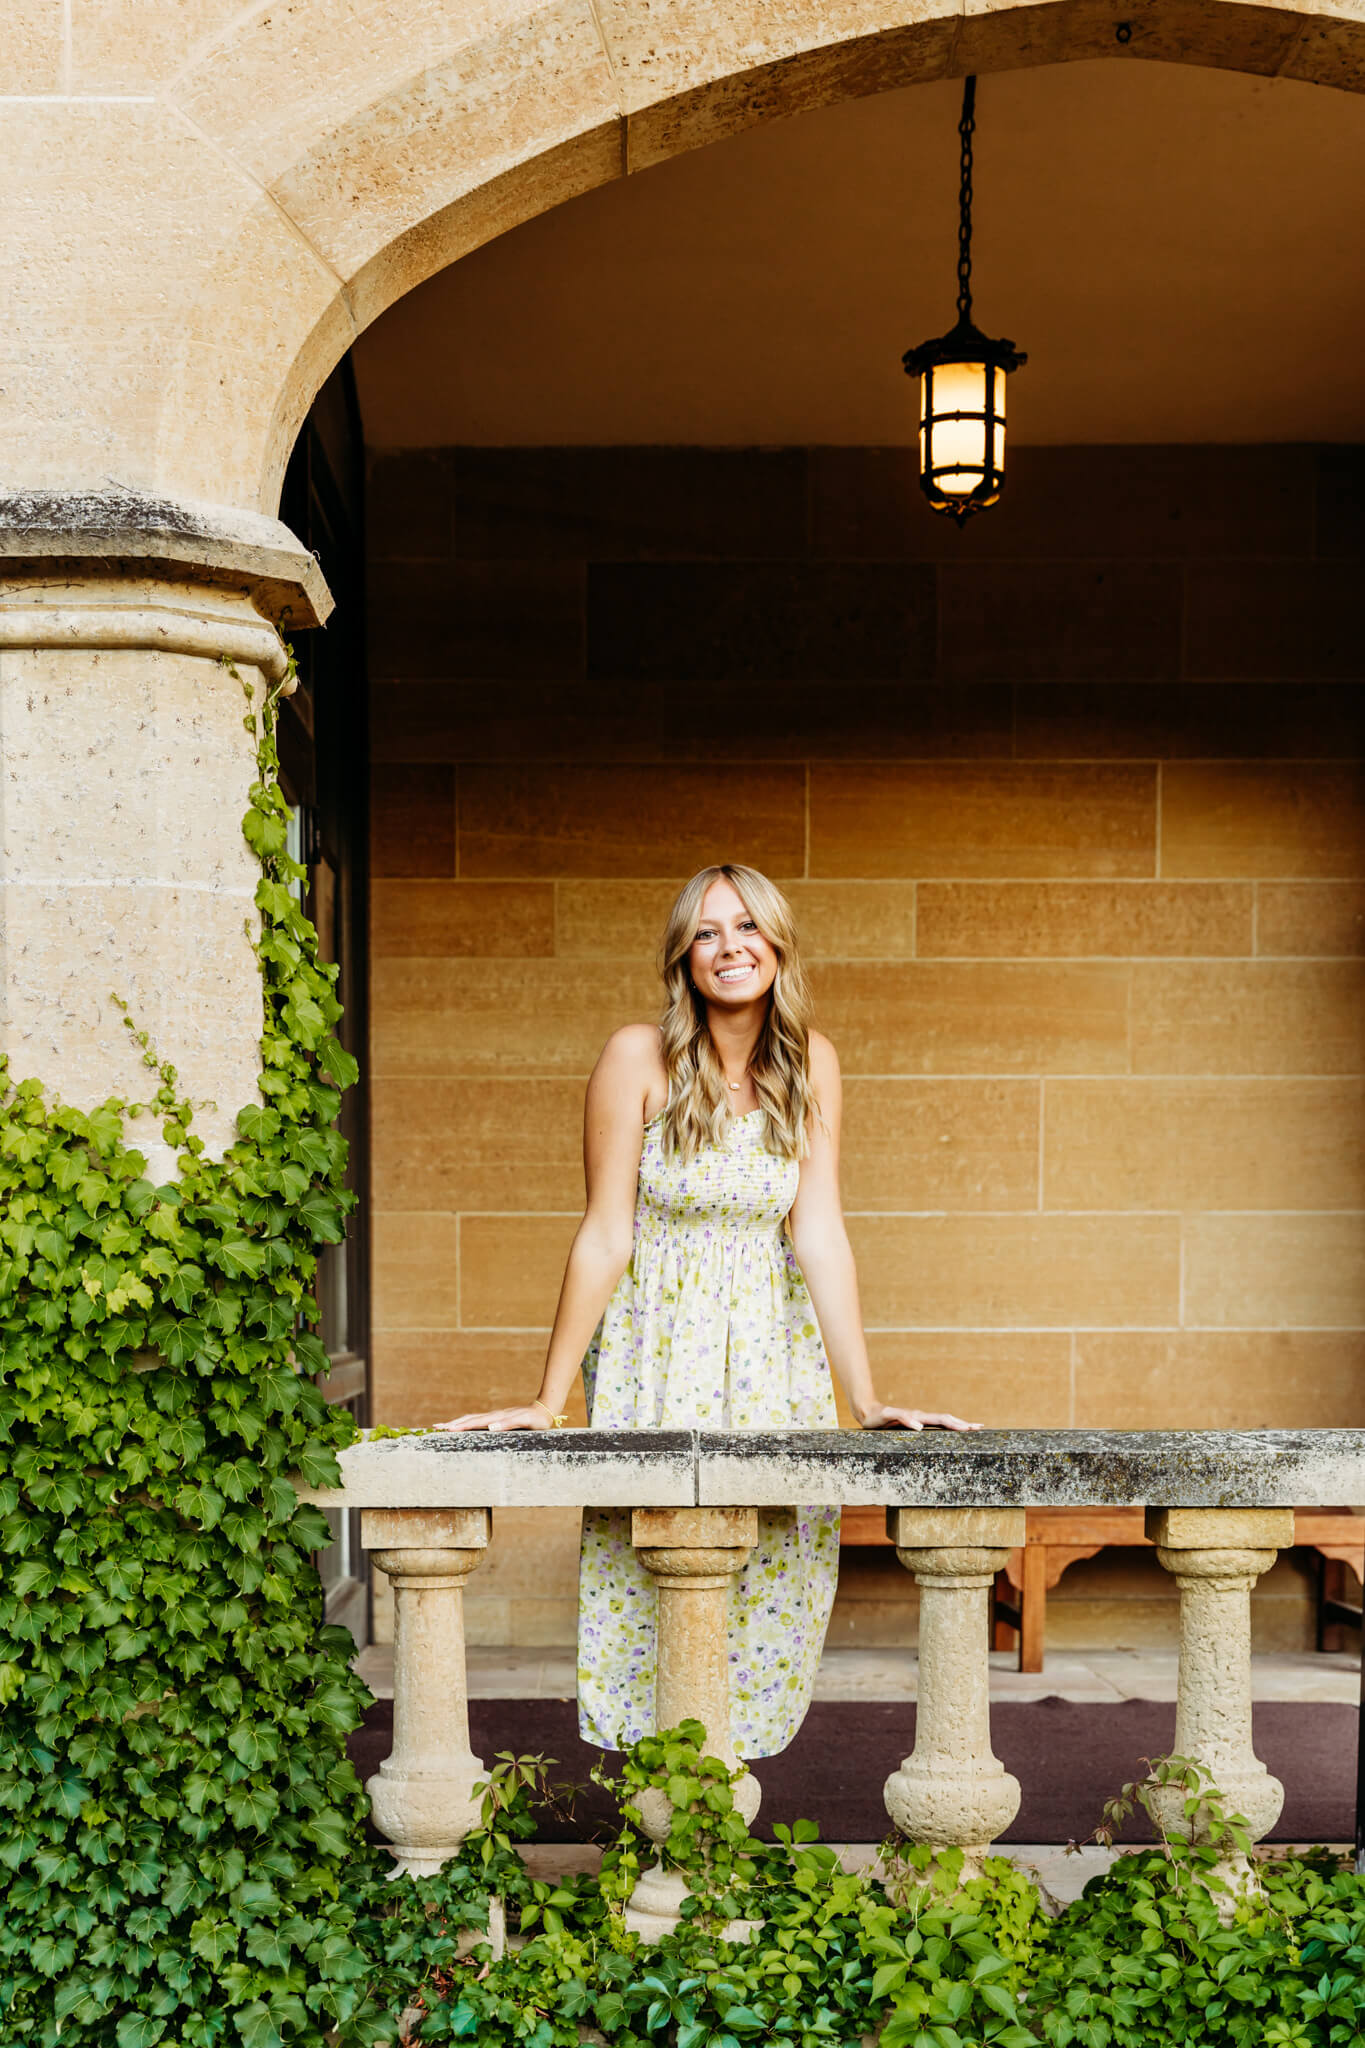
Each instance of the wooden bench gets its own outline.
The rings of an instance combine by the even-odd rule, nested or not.
[[[1142,1508],[1030,1508],[1027,1513],[1025,1548],[1011,1551],[1005,1570],[998,1575],[993,1606],[993,1646],[998,1649],[1012,1648],[1017,1637],[1020,1671],[1039,1672],[1043,1670],[1047,1595],[1070,1565],[1110,1547],[1149,1547]],[[1361,1628],[1361,1608],[1346,1601],[1346,1568],[1365,1579],[1365,1518],[1342,1509],[1295,1510],[1295,1545],[1313,1549],[1318,1557],[1318,1604],[1317,1637],[1319,1649],[1340,1648],[1345,1627]],[[844,1507],[840,1544],[854,1546],[886,1544],[886,1510],[880,1507]]]

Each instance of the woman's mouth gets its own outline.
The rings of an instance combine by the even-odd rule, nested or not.
[[[729,967],[716,970],[716,979],[727,986],[741,981],[751,975],[754,970],[751,963],[741,966]]]

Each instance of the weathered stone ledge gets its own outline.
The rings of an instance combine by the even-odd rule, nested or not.
[[[254,511],[112,487],[99,490],[46,490],[0,491],[0,577],[39,579],[45,583],[76,575],[104,574],[113,579],[126,574],[175,576],[246,591],[263,615],[287,630],[323,624],[334,605],[317,560],[280,521]]]
[[[934,1507],[1106,1505],[1175,1508],[1255,1508],[1365,1505],[1365,1430],[1128,1432],[1091,1430],[946,1432],[785,1431],[781,1432],[579,1431],[427,1434],[362,1441],[340,1454],[342,1489],[301,1489],[301,1497],[327,1507],[760,1506],[792,1503]]]

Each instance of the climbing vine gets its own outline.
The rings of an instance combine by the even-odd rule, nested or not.
[[[225,1157],[209,1160],[176,1072],[125,1014],[149,1075],[150,1100],[76,1109],[0,1067],[0,1985],[0,2039],[34,2048],[209,2048],[391,2039],[392,2029],[374,2007],[341,1878],[365,1874],[364,1798],[344,1748],[367,1695],[349,1671],[350,1636],[324,1624],[314,1554],[330,1534],[320,1509],[299,1504],[292,1478],[325,1485],[354,1426],[313,1384],[326,1367],[314,1294],[318,1245],[339,1242],[350,1203],[337,1110],[357,1068],[333,1035],[341,1007],[296,892],[305,872],[286,855],[288,807],[279,783],[272,696],[258,709],[248,688],[246,721],[259,764],[242,829],[262,868],[256,896],[264,1013],[258,1100],[241,1110]],[[178,1178],[154,1186],[129,1130],[149,1116],[178,1154]]]
[[[987,1858],[981,1876],[967,1876],[962,1852],[894,1841],[881,1845],[877,1868],[847,1869],[809,1821],[775,1825],[773,1843],[752,1839],[732,1801],[733,1772],[706,1751],[704,1729],[687,1722],[634,1745],[613,1782],[622,1800],[620,1829],[605,1847],[599,1873],[532,1879],[515,1846],[537,1832],[537,1806],[564,1801],[544,1759],[501,1757],[490,1776],[480,1823],[439,1875],[373,1891],[358,1935],[371,1950],[406,2044],[463,2043],[475,2048],[771,2048],[987,2048],[1360,2048],[1365,1952],[1365,1883],[1326,1850],[1265,1860],[1257,1886],[1230,1891],[1220,1860],[1246,1830],[1202,1774],[1184,1759],[1163,1759],[1108,1806],[1101,1835],[1139,1803],[1160,1829],[1170,1787],[1184,1791],[1185,1818],[1218,1829],[1222,1840],[1193,1843],[1176,1834],[1119,1859],[1053,1918],[1025,1873],[1002,1858]],[[644,1792],[663,1793],[673,1816],[663,1861],[687,1876],[681,1923],[655,1945],[637,1942],[623,1910],[642,1863],[657,1852],[639,1825]],[[510,1936],[505,1948],[493,1935],[490,1894],[498,1895]]]

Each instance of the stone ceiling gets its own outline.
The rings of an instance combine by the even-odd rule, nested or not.
[[[960,83],[914,87],[772,123],[587,194],[488,244],[401,300],[359,341],[355,354],[368,441],[374,445],[592,443],[892,443],[911,439],[911,389],[898,368],[902,348],[952,324]],[[978,321],[1029,350],[1030,363],[1010,385],[1011,424],[1017,443],[1345,440],[1365,438],[1365,387],[1358,340],[1365,327],[1365,98],[1299,82],[1152,63],[1094,61],[993,75],[979,82],[975,253]]]

